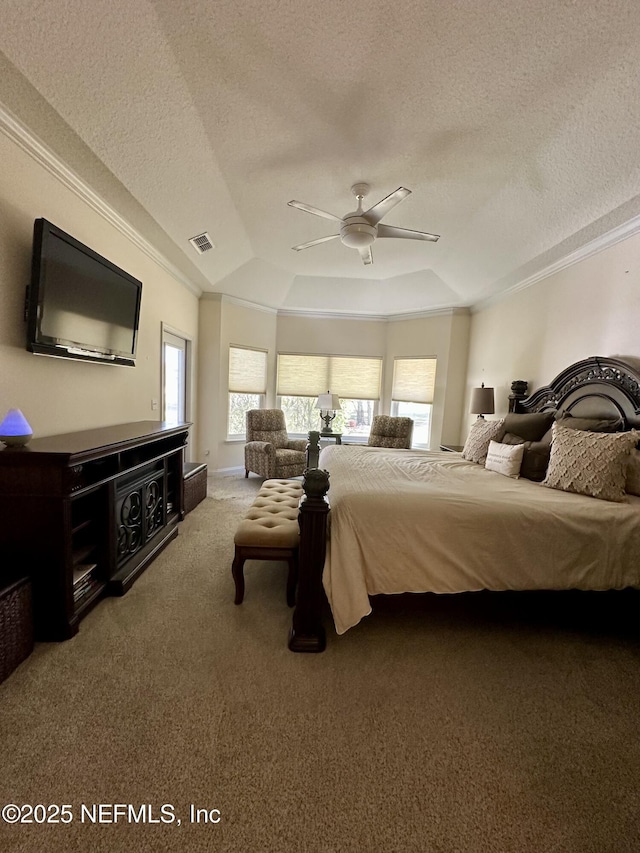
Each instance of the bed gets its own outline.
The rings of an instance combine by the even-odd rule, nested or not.
[[[476,461],[466,445],[466,454],[441,451],[396,450],[346,445],[323,448],[317,468],[307,470],[300,512],[300,558],[298,596],[288,645],[292,651],[323,651],[326,642],[321,616],[323,595],[329,600],[337,634],[343,634],[371,612],[370,595],[412,592],[454,593],[483,590],[621,589],[640,586],[640,496],[626,493],[601,499],[570,489],[548,486],[537,480],[505,475]],[[640,426],[640,376],[637,365],[626,359],[595,357],[571,365],[549,384],[527,397],[520,382],[514,382],[507,422],[547,421],[554,440],[548,449],[544,476],[557,473],[563,442],[582,449],[582,442],[616,448],[618,468],[634,455]],[[493,451],[531,460],[540,442],[527,442],[503,431]],[[589,479],[593,465],[583,466],[580,454],[574,470]],[[569,427],[601,422],[603,434]],[[477,427],[479,431],[496,430],[495,423]],[[546,467],[552,452],[553,464]]]

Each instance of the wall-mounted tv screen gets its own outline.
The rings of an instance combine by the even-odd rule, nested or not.
[[[25,312],[27,324],[27,349],[36,354],[133,366],[135,361],[142,283],[120,268],[43,218],[35,220],[31,283],[28,288]]]

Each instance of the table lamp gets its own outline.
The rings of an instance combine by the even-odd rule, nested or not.
[[[495,412],[494,401],[494,391],[493,387],[486,387],[481,382],[481,387],[472,389],[470,412],[477,414],[479,418],[483,419],[485,414],[492,414]]]
[[[339,395],[328,393],[319,395],[314,408],[320,409],[321,420],[324,422],[323,433],[331,433],[331,423],[336,415],[336,410],[340,409],[340,404]]]

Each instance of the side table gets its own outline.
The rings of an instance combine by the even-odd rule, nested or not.
[[[320,441],[323,439],[334,439],[336,444],[341,445],[342,433],[327,432],[321,433],[317,431],[309,431],[309,442],[306,451],[306,467],[310,469],[318,467],[318,463],[320,451]]]
[[[335,443],[340,446],[341,444],[342,433],[328,432],[320,432],[320,440],[327,439],[335,439]]]

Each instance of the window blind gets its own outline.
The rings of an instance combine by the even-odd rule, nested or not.
[[[423,403],[433,403],[437,359],[428,357],[420,357],[418,358],[394,358],[394,365],[392,395],[392,400],[400,402]]]
[[[288,354],[278,354],[278,371],[277,392],[278,396],[303,396],[312,397],[329,391],[345,399],[379,400],[380,393],[382,359],[373,357],[327,356],[321,355]]]
[[[229,392],[251,394],[265,394],[267,381],[267,351],[231,346],[229,350]]]

